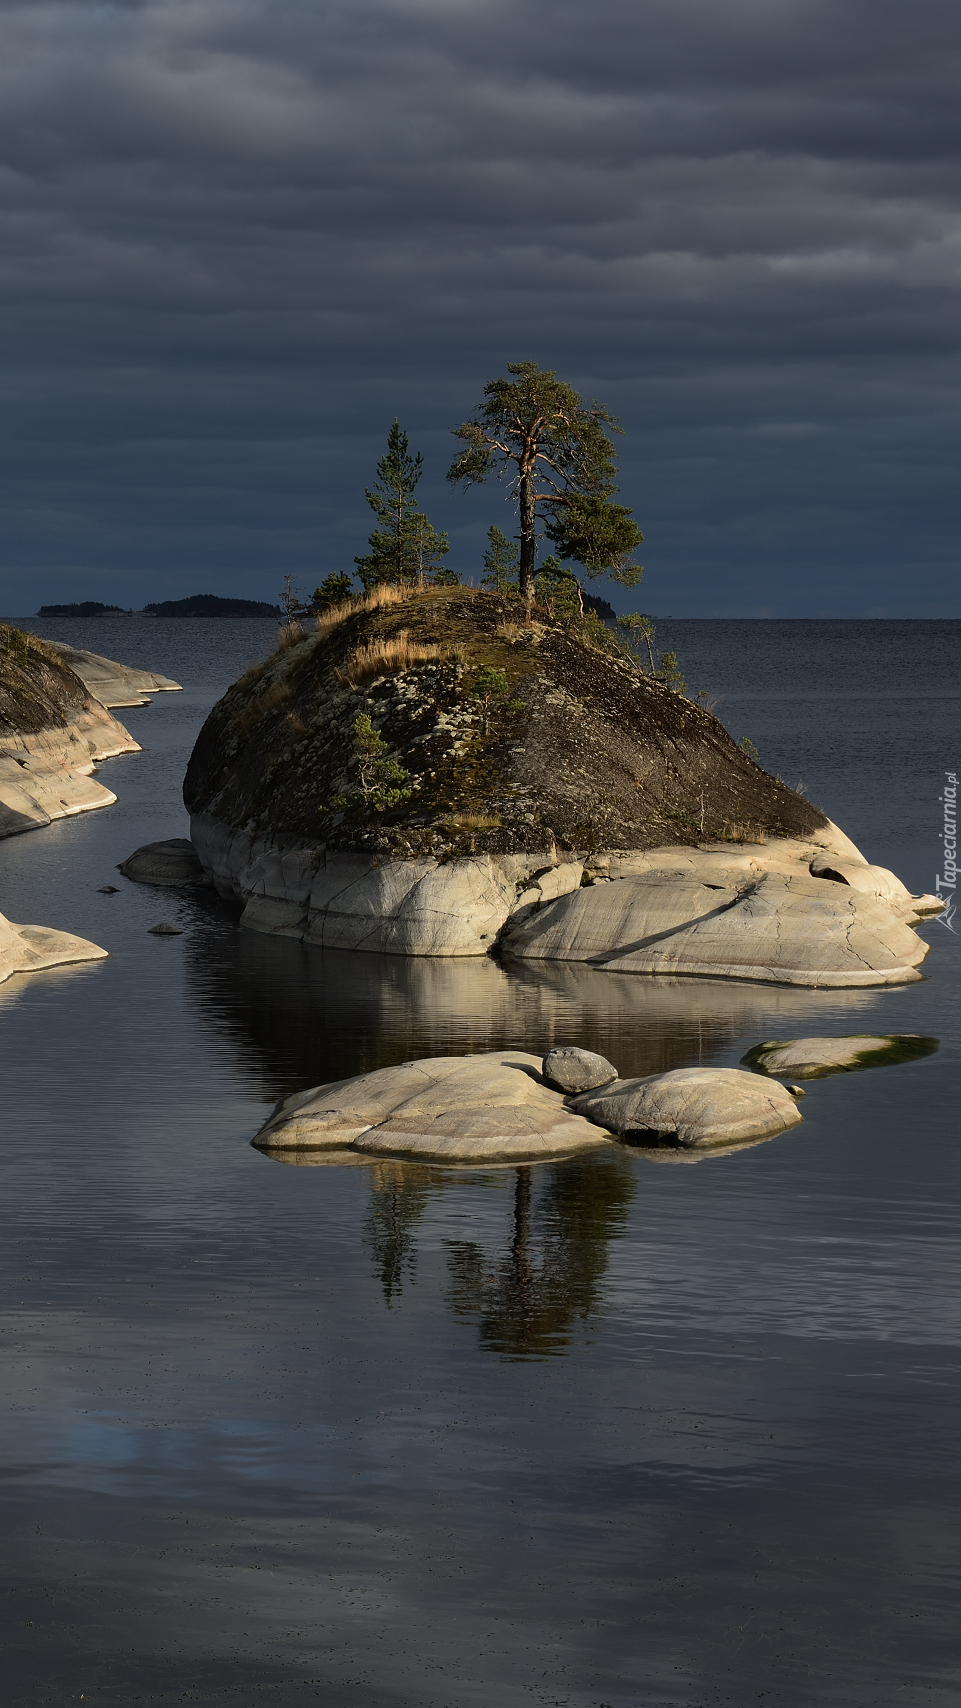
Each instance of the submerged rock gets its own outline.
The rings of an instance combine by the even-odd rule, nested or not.
[[[560,1047],[551,1050],[543,1059],[542,1071],[546,1080],[567,1094],[578,1093],[605,1085],[617,1079],[617,1070],[602,1055],[577,1047]]]
[[[253,1141],[257,1148],[348,1149],[366,1154],[455,1161],[517,1161],[570,1154],[611,1142],[595,1124],[567,1108],[563,1095],[544,1084],[538,1058],[519,1051],[504,1051],[465,1057],[443,1057],[402,1064],[313,1089],[285,1099]]]
[[[600,1091],[587,1093],[571,1101],[571,1107],[630,1143],[672,1142],[684,1148],[706,1148],[770,1136],[799,1123],[802,1118],[790,1093],[777,1082],[767,1083],[738,1069],[690,1068],[619,1082]]]
[[[15,973],[37,971],[63,965],[107,958],[107,951],[90,942],[67,933],[39,926],[14,924],[0,915],[0,984]]]
[[[168,936],[184,934],[183,929],[176,926],[168,922],[161,922],[154,926],[148,929],[148,934]]]
[[[143,845],[118,866],[118,870],[131,880],[140,883],[174,887],[191,887],[209,884],[193,844],[187,838],[174,838]]]
[[[795,1039],[790,1041],[774,1040],[757,1045],[742,1058],[742,1064],[761,1074],[778,1076],[792,1074],[800,1078],[816,1078],[843,1071],[855,1071],[877,1066],[904,1063],[930,1055],[939,1049],[938,1039],[917,1035],[852,1035],[847,1037]]]

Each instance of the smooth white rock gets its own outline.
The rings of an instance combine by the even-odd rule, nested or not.
[[[293,1147],[338,1150],[349,1148],[370,1155],[393,1155],[452,1161],[505,1161],[567,1154],[611,1143],[592,1122],[569,1110],[562,1095],[544,1084],[538,1058],[521,1051],[503,1051],[465,1057],[441,1057],[385,1068],[288,1097],[252,1141],[259,1148]]]
[[[106,958],[108,952],[93,943],[70,934],[39,926],[13,924],[0,914],[0,984],[15,973],[38,971],[62,965]]]
[[[711,889],[663,870],[646,873],[565,897],[504,932],[505,950],[518,957],[587,960],[619,973],[723,976],[780,983],[830,987],[906,983],[920,978],[915,969],[929,948],[889,907],[860,891],[800,874],[766,873],[740,892]]]
[[[627,1140],[668,1139],[685,1148],[703,1148],[769,1136],[799,1123],[802,1118],[790,1093],[778,1083],[739,1069],[690,1068],[624,1081],[570,1100],[571,1107]]]

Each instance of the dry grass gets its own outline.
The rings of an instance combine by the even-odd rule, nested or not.
[[[444,649],[437,645],[411,642],[406,631],[400,631],[396,636],[373,642],[358,649],[346,659],[343,668],[337,671],[338,678],[355,689],[360,683],[385,674],[397,674],[422,663],[439,661],[444,655]]]
[[[502,824],[502,818],[498,815],[471,813],[455,813],[448,816],[444,821],[445,828],[454,831],[480,831],[499,828]]]
[[[297,621],[286,624],[281,630],[275,653],[282,653],[306,638],[306,632]]]
[[[762,827],[756,824],[743,824],[735,822],[726,824],[718,831],[713,834],[715,840],[735,843],[764,845],[767,840],[766,832]]]
[[[503,622],[496,627],[495,635],[499,638],[513,643],[519,639],[524,631],[519,624],[510,622]]]
[[[307,725],[298,713],[292,711],[287,713],[287,721],[291,734],[299,737],[307,734],[308,729]]]
[[[316,633],[322,640],[349,617],[364,612],[372,611],[381,607],[404,603],[411,596],[412,588],[395,584],[386,584],[374,588],[370,592],[352,597],[325,610],[318,618]]]

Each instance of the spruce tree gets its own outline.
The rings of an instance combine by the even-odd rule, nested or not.
[[[408,437],[396,417],[388,435],[387,453],[378,461],[375,485],[364,494],[378,522],[369,538],[369,552],[362,557],[355,557],[359,578],[367,590],[381,583],[413,583],[434,572],[449,549],[447,534],[437,534],[427,517],[418,509],[414,493],[423,471],[423,457],[410,454]]]

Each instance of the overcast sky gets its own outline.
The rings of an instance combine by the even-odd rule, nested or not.
[[[513,531],[513,515],[496,483],[466,495],[444,483],[455,425],[509,360],[534,359],[615,410],[626,432],[619,442],[622,493],[644,530],[645,586],[614,603],[673,615],[960,615],[957,473],[961,11],[956,0],[170,0],[0,0],[0,281],[5,382],[0,610],[22,615],[53,599],[101,598],[126,606],[204,590],[273,599],[287,571],[307,588],[363,551],[372,520],[362,498],[395,413],[427,460],[420,496],[435,525],[450,530],[452,566],[476,573],[489,522]]]

